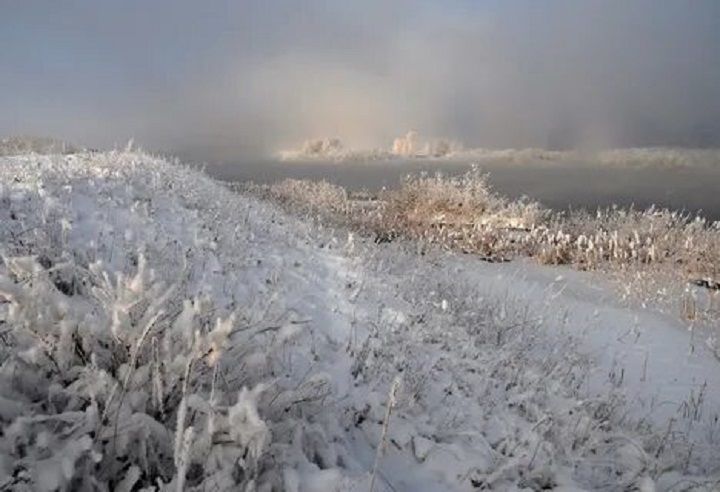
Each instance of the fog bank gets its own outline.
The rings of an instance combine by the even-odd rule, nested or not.
[[[203,160],[230,160],[299,146],[306,138],[337,137],[356,148],[391,147],[394,138],[411,128],[425,135],[447,136],[469,147],[558,149],[661,146],[720,147],[720,4],[713,0],[689,2],[624,1],[477,2],[454,0],[447,2],[370,0],[366,2],[220,1],[97,2],[71,1],[4,2],[0,25],[0,71],[0,135],[23,134],[48,135],[95,147],[122,145],[131,138],[146,148]]]

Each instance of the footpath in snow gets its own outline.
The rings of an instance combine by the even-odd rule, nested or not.
[[[399,241],[382,245],[281,212],[275,205],[235,193],[200,173],[141,153],[119,153],[2,157],[0,169],[0,490],[253,490],[328,491],[543,490],[717,490],[720,478],[720,365],[676,318],[622,304],[599,276],[526,263],[488,264],[469,257],[438,252],[419,255],[413,243]]]

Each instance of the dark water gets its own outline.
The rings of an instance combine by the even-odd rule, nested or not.
[[[500,193],[513,198],[525,195],[555,209],[582,208],[591,210],[616,204],[644,208],[655,205],[702,215],[712,220],[720,220],[720,167],[706,167],[666,168],[654,167],[634,168],[585,164],[551,164],[535,163],[526,165],[505,163],[479,166],[489,174],[491,186]],[[208,165],[205,170],[216,178],[232,181],[253,181],[257,183],[269,183],[286,178],[324,179],[352,190],[389,188],[397,186],[404,176],[423,171],[433,173],[440,171],[448,175],[460,174],[471,168],[469,163],[414,161],[404,161],[361,163],[309,163],[266,161],[254,161],[245,163]]]

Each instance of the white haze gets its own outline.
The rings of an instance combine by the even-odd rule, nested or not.
[[[351,148],[389,148],[393,138],[409,130],[459,140],[467,147],[558,149],[663,146],[720,147],[720,4],[714,1],[679,2],[463,1],[333,2],[251,1],[235,2],[117,2],[109,4],[86,1],[29,3],[13,0],[4,3],[0,24],[0,41],[6,49],[0,51],[0,134],[50,135],[98,148],[122,143],[131,138],[148,149],[166,151],[201,160],[234,160],[298,146],[307,138],[338,137]]]

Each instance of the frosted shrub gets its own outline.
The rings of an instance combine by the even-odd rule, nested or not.
[[[218,463],[205,470],[230,475],[240,456],[245,470],[255,470],[267,441],[267,427],[258,416],[254,400],[243,390],[236,405],[223,412],[207,401],[207,391],[215,384],[211,377],[234,326],[233,318],[211,320],[212,304],[198,299],[186,302],[180,311],[172,294],[177,288],[156,281],[142,259],[133,276],[109,273],[98,264],[91,265],[86,284],[93,296],[81,305],[70,302],[55,288],[44,268],[31,258],[5,259],[10,271],[0,277],[0,296],[10,303],[7,322],[11,327],[17,353],[2,364],[0,379],[4,395],[28,408],[36,406],[43,409],[34,416],[2,415],[9,425],[0,441],[0,451],[14,459],[15,485],[31,484],[41,490],[90,488],[95,480],[112,484],[125,476],[125,471],[139,467],[141,483],[182,481],[188,464],[205,462],[197,447],[203,447]],[[227,463],[228,453],[215,450],[219,436],[226,436],[225,448],[231,445],[235,459]],[[188,407],[196,417],[189,417]]]
[[[716,288],[720,283],[720,222],[711,223],[701,218],[667,210],[653,208],[643,211],[613,207],[591,213],[580,211],[569,213],[553,212],[526,198],[508,200],[491,190],[484,175],[476,168],[462,176],[453,177],[418,175],[408,177],[398,189],[384,190],[371,200],[353,198],[337,186],[293,181],[291,186],[287,181],[270,187],[276,194],[263,194],[276,200],[292,213],[303,212],[327,222],[347,226],[381,244],[403,237],[418,240],[418,251],[424,252],[431,248],[450,249],[478,255],[488,261],[507,261],[517,257],[530,257],[543,264],[566,265],[582,270],[599,270],[610,274],[624,297],[652,303],[663,310],[678,313],[688,320],[716,323],[720,317],[720,304]],[[685,288],[693,285],[710,287],[689,310]]]
[[[446,178],[441,175],[429,177],[423,175],[407,177],[399,189],[387,192],[383,197],[386,203],[384,213],[387,218],[394,218],[409,225],[414,224],[427,226],[433,222],[453,223],[460,222],[473,222],[483,215],[497,209],[500,204],[491,193],[485,177],[476,172],[457,178]]]
[[[289,208],[295,208],[310,214],[343,215],[348,211],[348,199],[346,189],[325,181],[317,181],[286,179],[270,187],[270,196]]]
[[[276,275],[265,276],[263,260],[249,259],[248,240],[271,225],[269,213],[256,211],[249,202],[197,172],[143,154],[118,153],[12,157],[0,163],[0,426],[0,490],[250,490],[263,487],[283,487],[280,470],[303,455],[287,450],[293,439],[303,439],[302,425],[307,408],[317,413],[317,403],[327,392],[328,382],[307,369],[301,381],[283,367],[284,359],[277,357],[299,334],[287,309],[272,291],[282,287]],[[247,220],[252,213],[261,213],[262,218]],[[307,450],[311,457],[317,452],[312,445]]]
[[[330,156],[342,152],[343,146],[339,139],[335,138],[328,138],[326,139],[321,139],[305,141],[302,147],[301,152],[310,156]]]
[[[343,188],[323,182],[285,180],[270,186],[269,196],[293,212],[304,212],[348,225],[375,236],[378,241],[390,240],[394,237],[405,236],[448,248],[456,248],[495,257],[512,253],[516,239],[509,240],[504,231],[526,230],[544,222],[548,213],[538,204],[527,199],[510,202],[492,191],[485,175],[475,168],[463,176],[449,178],[439,174],[431,177],[426,175],[408,176],[399,188],[383,191],[371,207],[350,199]]]
[[[293,211],[301,210],[349,226],[375,237],[376,242],[386,242],[402,236],[420,240],[429,245],[478,254],[492,261],[511,259],[518,256],[530,256],[545,264],[566,264],[582,270],[603,270],[621,275],[623,282],[633,284],[631,290],[640,292],[644,296],[660,291],[677,300],[680,294],[673,286],[683,287],[688,280],[705,285],[716,285],[720,276],[720,223],[710,223],[701,218],[654,207],[644,211],[614,207],[592,213],[584,212],[561,213],[553,212],[526,198],[509,200],[493,192],[484,175],[474,168],[460,177],[416,175],[407,177],[398,189],[382,190],[369,209],[350,198],[337,186],[307,181],[285,181],[272,187],[274,197]]]
[[[27,154],[31,152],[41,154],[54,154],[58,153],[67,154],[77,152],[78,148],[66,142],[46,137],[28,137],[16,136],[14,137],[4,138],[0,139],[0,156]]]

